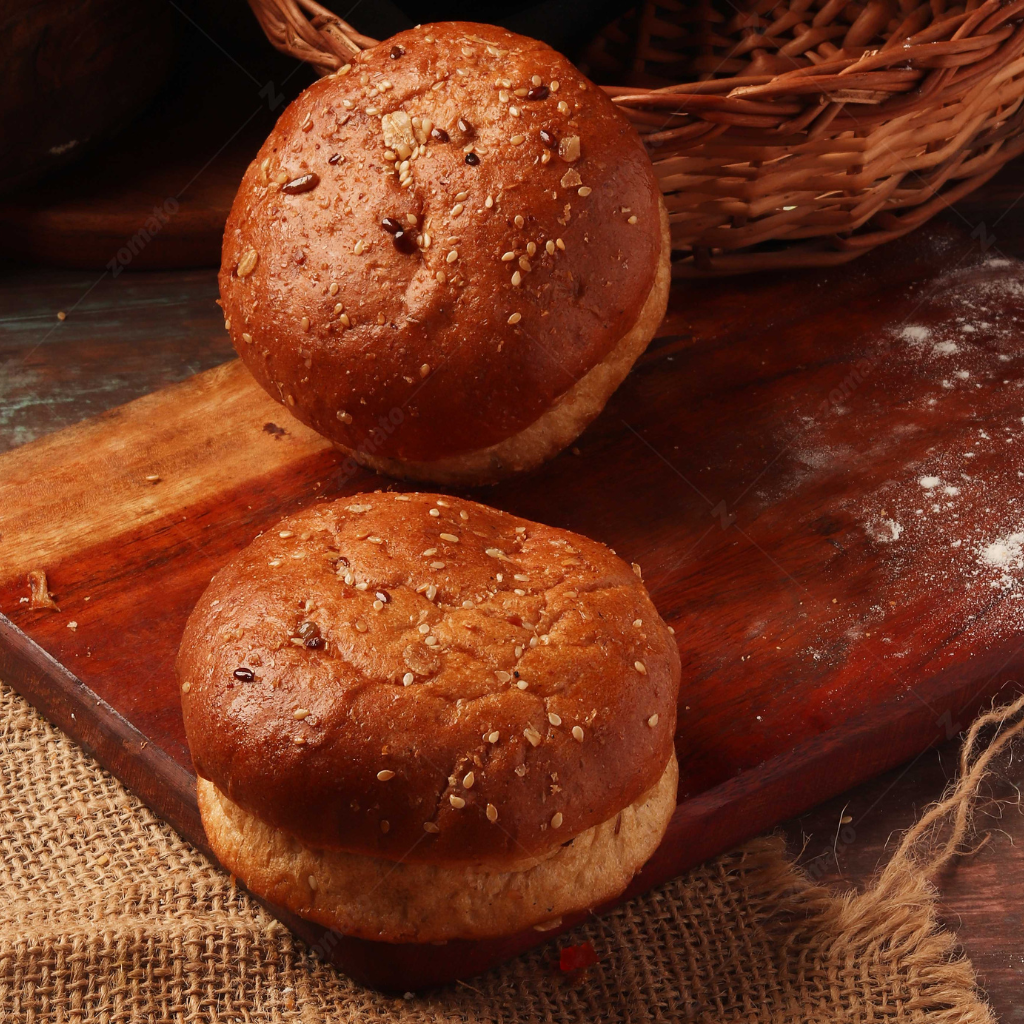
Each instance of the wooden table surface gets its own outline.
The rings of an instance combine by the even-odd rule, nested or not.
[[[0,269],[0,452],[219,364],[233,355],[217,307],[215,274],[213,269],[120,274],[116,279],[100,272],[35,269],[9,265]],[[941,918],[956,930],[1001,1020],[1024,1020],[1024,958],[1019,945],[1024,913],[1024,816],[1013,806],[981,814],[978,827],[993,834],[980,852],[961,861],[941,879]],[[783,826],[794,851],[819,879],[853,886],[864,882],[925,804],[938,797],[955,770],[956,739],[903,767],[846,794]],[[954,232],[994,256],[1024,257],[1024,203],[1016,204],[1024,185],[1024,162],[1017,162],[981,191],[922,232]],[[1016,798],[1021,771],[1010,764],[984,795]],[[852,266],[859,272],[870,272],[870,255]]]

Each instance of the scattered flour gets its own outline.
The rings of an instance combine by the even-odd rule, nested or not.
[[[903,340],[915,346],[922,345],[930,339],[932,331],[927,327],[922,325],[910,325],[903,328],[902,335]]]
[[[980,560],[983,564],[998,568],[1024,568],[1024,532],[1015,532],[993,541],[980,549]]]
[[[959,353],[960,349],[956,342],[947,340],[936,343],[933,347],[932,352],[937,355],[951,355]]]
[[[898,541],[903,531],[903,526],[892,519],[884,518],[866,524],[865,529],[869,537],[879,543],[892,543]]]
[[[941,479],[937,476],[926,475],[919,478],[918,483],[924,489],[928,490],[936,488],[941,483]]]

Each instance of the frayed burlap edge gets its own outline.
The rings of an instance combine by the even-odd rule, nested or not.
[[[388,1023],[517,1024],[544,1022],[786,1022],[990,1024],[994,1019],[977,988],[973,968],[935,918],[935,892],[927,879],[957,852],[969,833],[972,799],[990,763],[1020,731],[1024,700],[978,719],[964,743],[960,783],[911,830],[877,880],[864,893],[835,896],[787,860],[782,837],[761,837],[546,945],[470,981],[404,1000],[361,989],[320,961],[258,907],[225,875],[178,837],[7,687],[0,685],[0,1020],[27,1024],[277,1022],[375,1021]],[[565,975],[551,967],[560,945],[592,941],[601,961],[582,975]],[[996,739],[984,746],[982,737],[998,726]]]

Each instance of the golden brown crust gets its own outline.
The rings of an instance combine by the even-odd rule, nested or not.
[[[495,482],[514,473],[533,469],[571,443],[601,411],[610,396],[625,378],[656,332],[664,317],[671,283],[670,238],[668,214],[662,203],[662,231],[664,242],[664,259],[647,299],[635,324],[604,359],[590,370],[535,421],[522,431],[494,445],[458,455],[431,461],[411,461],[383,458],[374,454],[376,446],[368,443],[360,450],[346,451],[357,463],[387,475],[450,485],[477,485]]]
[[[233,803],[210,782],[200,779],[197,792],[206,834],[219,861],[257,895],[344,934],[388,942],[427,942],[458,938],[479,938],[510,934],[580,910],[591,909],[621,893],[661,841],[675,807],[678,768],[674,754],[656,785],[633,803],[544,857],[510,870],[461,864],[456,866],[387,861],[358,854],[315,849],[270,826]]]
[[[243,179],[225,230],[220,286],[233,343],[259,382],[300,419],[349,449],[360,448],[372,435],[378,456],[410,461],[439,459],[499,443],[525,429],[611,351],[635,322],[664,259],[657,181],[638,135],[605,95],[548,46],[492,26],[452,23],[410,30],[358,55],[350,71],[317,81],[287,109]],[[384,216],[404,222],[412,214],[423,244],[406,254],[381,226]],[[412,146],[406,186],[386,156],[406,152]],[[422,118],[448,135],[448,142],[430,137]],[[554,150],[541,141],[542,129],[554,138]]]
[[[672,754],[679,672],[677,647],[636,575],[604,545],[455,497],[377,492],[343,499],[296,514],[256,540],[216,575],[189,618],[177,662],[186,731],[197,770],[248,811],[308,844],[396,860],[499,863],[536,855],[610,817],[653,785]],[[325,645],[312,648],[294,642],[303,621],[315,623]]]

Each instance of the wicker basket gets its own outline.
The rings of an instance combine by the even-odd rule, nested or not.
[[[586,68],[637,126],[649,148],[670,211],[677,277],[840,264],[917,226],[991,177],[1006,161],[1024,151],[1024,24],[1024,0],[973,0],[947,8],[945,0],[747,0],[738,7],[727,0],[666,0],[641,5],[609,27],[587,50]],[[249,0],[273,44],[329,74],[371,41],[312,0]]]

